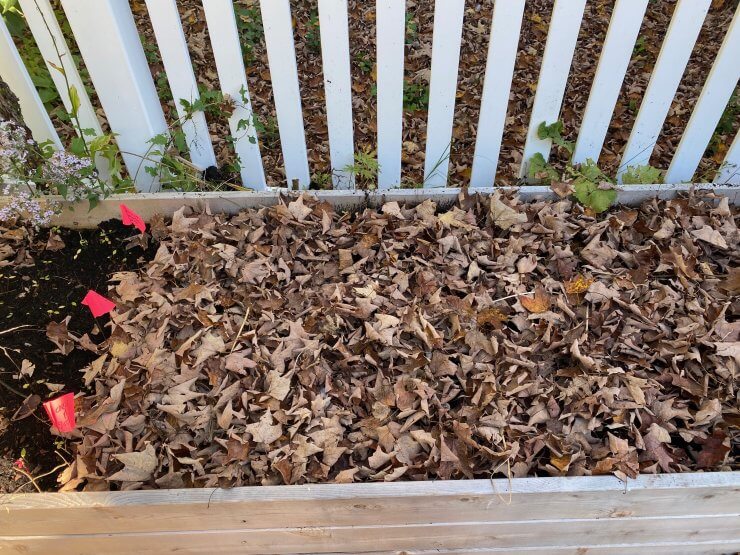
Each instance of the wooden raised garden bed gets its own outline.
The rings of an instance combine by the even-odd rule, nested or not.
[[[730,553],[740,550],[740,473],[725,470],[737,468],[737,444],[718,448],[721,458],[681,455],[697,464],[689,468],[725,471],[643,474],[625,481],[610,475],[569,475],[565,464],[562,476],[507,478],[515,473],[500,466],[491,469],[494,479],[441,480],[370,483],[267,485],[259,487],[164,489],[144,491],[74,491],[63,493],[19,493],[0,496],[0,553],[46,554],[175,552],[180,553],[593,553]],[[118,215],[121,201],[148,219],[158,212],[170,217],[184,205],[217,213],[278,204],[277,193],[206,193],[121,196],[105,200],[92,212],[85,207],[63,211],[56,223],[64,227],[89,228]],[[400,190],[381,194],[339,191],[320,192],[319,198],[339,208],[355,209],[392,202],[417,204],[431,197],[440,206],[452,205],[460,191],[449,189],[432,191]],[[655,196],[667,200],[692,188],[708,190],[698,193],[711,201],[714,190],[735,205],[740,197],[737,187],[697,186],[633,186],[619,193],[622,204],[636,205]],[[732,408],[724,412],[729,423],[718,432],[725,442],[737,436],[737,416]],[[549,188],[529,187],[520,191],[520,199],[532,200],[553,196]],[[621,477],[634,471],[637,456],[629,463],[614,463],[613,471]],[[737,244],[729,244],[729,257],[737,259]],[[577,357],[590,366],[589,352],[577,353]],[[736,375],[726,386],[737,389]],[[659,459],[650,467],[671,464]],[[458,220],[457,226],[471,225],[468,220]],[[634,391],[626,407],[633,408]],[[694,420],[708,421],[706,415]]]

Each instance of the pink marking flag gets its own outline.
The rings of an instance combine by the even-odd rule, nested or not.
[[[81,304],[88,306],[93,316],[98,317],[110,312],[117,306],[112,301],[90,289],[82,301]]]
[[[59,432],[64,433],[70,432],[76,428],[74,405],[74,393],[68,393],[61,396],[43,403],[43,405],[53,425]]]
[[[124,204],[120,204],[120,209],[122,220],[123,225],[131,225],[135,227],[143,234],[146,230],[146,225],[144,221],[141,216],[129,208]]]

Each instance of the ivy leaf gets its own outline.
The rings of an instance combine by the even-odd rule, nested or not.
[[[541,153],[537,153],[530,159],[528,171],[528,178],[533,180],[558,181],[560,177],[557,171],[546,161]]]
[[[584,178],[579,178],[574,184],[574,194],[578,201],[598,214],[607,210],[617,199],[617,192],[610,183],[604,182],[597,184]]]
[[[564,126],[562,121],[559,120],[549,125],[543,121],[538,128],[538,137],[542,140],[550,139],[556,145],[565,149],[569,154],[573,154],[574,148],[574,143],[570,141],[567,141],[561,136],[564,131]]]
[[[647,165],[629,167],[622,177],[623,184],[659,184],[663,183],[663,172],[655,167]]]

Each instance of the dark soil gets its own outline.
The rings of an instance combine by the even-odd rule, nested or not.
[[[90,288],[105,295],[109,278],[114,272],[137,269],[156,251],[151,245],[147,250],[128,240],[136,237],[136,231],[112,219],[93,230],[43,230],[21,245],[18,251],[27,250],[26,263],[0,267],[0,398],[0,461],[4,476],[13,470],[7,464],[20,458],[24,448],[26,465],[34,476],[45,474],[63,462],[55,450],[69,460],[63,439],[50,433],[50,424],[41,405],[27,418],[12,422],[12,417],[27,396],[37,394],[44,400],[67,391],[79,392],[83,387],[80,370],[96,357],[95,353],[78,347],[63,357],[45,333],[48,322],[60,322],[69,316],[68,330],[77,337],[87,333],[95,344],[105,339],[108,316],[94,319],[87,307],[79,304]],[[16,378],[24,358],[36,366],[32,378]],[[49,235],[58,235],[65,245],[59,250],[49,250]],[[54,489],[55,475],[51,474],[38,481],[43,489]],[[16,489],[22,482],[0,480],[0,492]],[[47,384],[63,384],[61,392],[52,392]]]

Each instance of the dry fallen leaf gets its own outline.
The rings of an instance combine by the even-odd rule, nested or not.
[[[579,273],[576,277],[571,280],[568,280],[564,282],[566,293],[572,295],[576,295],[584,293],[588,291],[592,283],[594,283],[594,278],[587,278],[580,274]]]
[[[538,286],[535,290],[533,296],[520,296],[519,301],[524,308],[531,313],[542,313],[548,311],[552,302],[551,298],[541,286]]]
[[[153,445],[150,443],[146,445],[145,450],[140,452],[122,453],[114,455],[116,459],[124,464],[124,468],[107,478],[112,481],[117,480],[128,482],[141,482],[149,480],[152,476],[158,465],[158,459]]]
[[[490,196],[490,214],[494,225],[504,230],[508,230],[515,225],[525,223],[528,221],[526,214],[517,211],[501,200],[501,193],[497,191]]]

